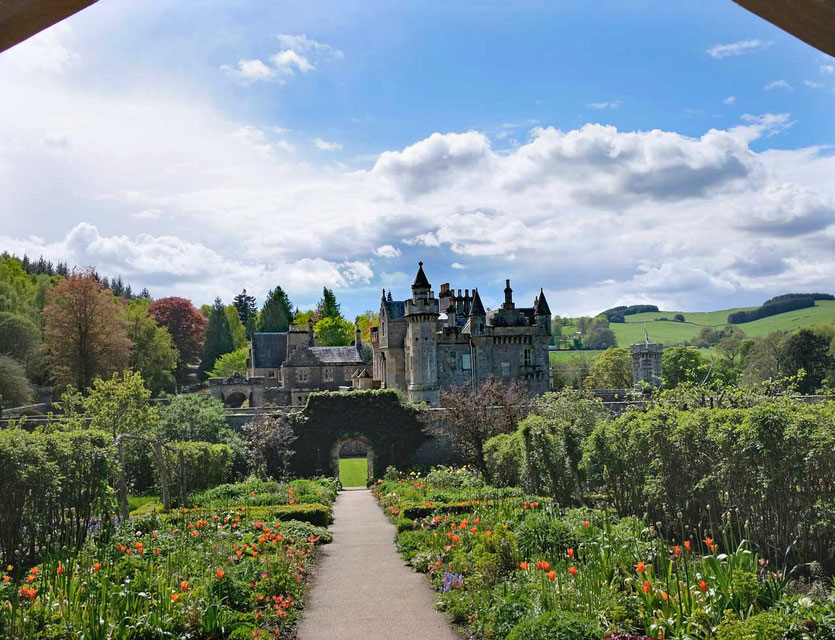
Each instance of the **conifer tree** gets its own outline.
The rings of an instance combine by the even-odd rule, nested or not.
[[[330,318],[341,318],[340,304],[337,303],[335,295],[331,289],[324,287],[323,290],[323,294],[317,306],[317,314],[319,319]]]
[[[234,343],[225,308],[220,298],[216,298],[209,312],[203,354],[200,369],[204,374],[212,369],[217,358],[234,350]]]
[[[279,285],[269,292],[261,311],[258,321],[258,330],[262,332],[284,332],[288,330],[292,316],[292,305],[287,295]]]

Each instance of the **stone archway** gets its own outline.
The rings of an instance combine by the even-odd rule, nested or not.
[[[367,458],[367,480],[373,480],[374,474],[375,453],[370,440],[365,436],[359,433],[353,433],[340,436],[334,442],[331,448],[331,467],[336,477],[339,477],[339,466],[340,452],[344,445],[351,443],[360,443],[365,447]]]
[[[236,408],[240,408],[249,397],[242,391],[234,391],[223,395],[221,399],[227,407]]]

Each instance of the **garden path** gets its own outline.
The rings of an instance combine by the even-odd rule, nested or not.
[[[340,492],[334,507],[333,542],[322,548],[313,584],[298,631],[298,640],[461,640],[444,615],[433,608],[434,595],[425,576],[412,571],[399,556],[393,541],[395,529],[382,512],[371,492],[364,488]]]

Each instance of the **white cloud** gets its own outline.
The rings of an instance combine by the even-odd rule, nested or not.
[[[390,259],[398,257],[402,254],[401,250],[397,248],[390,244],[386,244],[378,247],[374,252],[377,256]]]
[[[764,42],[758,39],[748,39],[726,44],[717,44],[707,49],[706,53],[715,59],[722,59],[732,57],[740,56],[745,54],[752,53],[769,45],[770,43]]]
[[[240,79],[245,85],[260,81],[274,81],[284,84],[298,72],[304,74],[316,69],[314,61],[334,59],[339,59],[344,56],[343,52],[328,45],[309,39],[304,35],[280,34],[276,36],[280,45],[280,50],[268,58],[270,65],[259,59],[240,59],[235,68],[224,64],[219,68],[228,75]]]
[[[622,104],[621,100],[618,99],[611,101],[592,102],[587,104],[587,107],[600,110],[605,109],[616,109]]]
[[[25,73],[57,75],[80,63],[82,57],[67,45],[66,41],[72,39],[73,33],[68,23],[59,23],[40,33],[35,37],[30,38],[2,53],[4,62]]]
[[[828,74],[835,73],[835,65],[831,64],[822,64],[819,68],[821,74]]]
[[[768,83],[764,86],[764,90],[767,91],[778,89],[789,91],[793,91],[793,88],[788,82],[783,79],[779,79]]]
[[[819,82],[804,80],[803,84],[808,88],[815,89],[823,88],[824,84]]]
[[[453,269],[460,270],[464,270],[468,268],[467,266],[461,263],[457,262],[454,262],[449,266]]]
[[[313,140],[317,149],[329,151],[334,150],[342,150],[342,144],[337,142],[330,142],[318,137]]]
[[[722,99],[723,104],[733,104],[737,101],[735,96],[728,96],[728,97],[723,100]]]

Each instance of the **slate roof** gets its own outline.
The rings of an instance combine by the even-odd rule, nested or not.
[[[361,364],[362,360],[361,355],[355,346],[332,346],[328,347],[310,347],[310,351],[324,364]]]
[[[252,338],[253,364],[254,368],[280,368],[287,356],[287,332],[267,332],[265,333],[253,333]]]
[[[475,289],[473,297],[469,314],[471,316],[482,316],[486,315],[480,296]]]
[[[412,287],[415,288],[429,289],[431,285],[428,280],[423,269],[423,263],[419,261],[419,269]]]
[[[536,303],[534,311],[535,315],[551,315],[550,309],[546,299],[545,298],[543,289],[541,288],[539,296],[538,295],[536,299]]]
[[[399,301],[387,300],[385,303],[386,308],[389,319],[394,320],[404,317],[405,313],[405,301]]]

